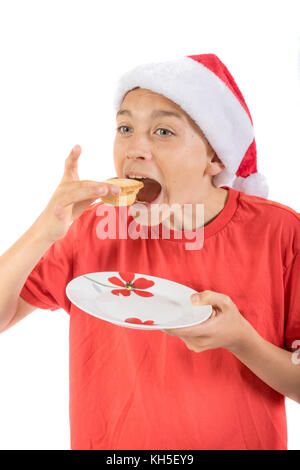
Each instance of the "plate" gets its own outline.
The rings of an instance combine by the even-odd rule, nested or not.
[[[66,295],[73,304],[83,311],[95,317],[123,327],[138,329],[156,330],[172,328],[181,328],[201,323],[208,319],[212,312],[212,305],[193,305],[190,300],[190,296],[196,291],[182,284],[162,278],[139,273],[123,272],[111,272],[96,272],[79,276],[70,281],[66,288]]]

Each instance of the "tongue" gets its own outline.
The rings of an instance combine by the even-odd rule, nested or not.
[[[158,182],[154,180],[149,178],[146,178],[141,181],[144,183],[144,187],[139,191],[137,197],[137,201],[152,202],[159,194],[161,190],[161,186]]]

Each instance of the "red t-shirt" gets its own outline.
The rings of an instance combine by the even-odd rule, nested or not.
[[[99,239],[99,222],[106,217],[98,213],[104,203],[96,202],[72,223],[66,236],[53,244],[33,269],[21,292],[21,297],[38,308],[55,310],[61,308],[70,314],[70,383],[70,420],[72,449],[191,449],[287,449],[287,435],[285,397],[268,386],[230,352],[222,348],[196,353],[188,349],[180,339],[160,331],[149,331],[124,328],[96,318],[82,311],[69,301],[65,292],[66,285],[74,278],[84,274],[101,271],[136,272],[165,278],[188,286],[196,291],[211,290],[229,295],[242,313],[264,339],[282,348],[291,348],[294,339],[300,339],[300,215],[291,208],[263,198],[251,196],[224,186],[230,192],[225,207],[216,218],[204,227],[204,243],[201,249],[185,250],[186,238],[177,239],[174,231],[170,230],[171,238]],[[128,225],[136,221],[127,213]],[[118,213],[119,208],[105,207]]]

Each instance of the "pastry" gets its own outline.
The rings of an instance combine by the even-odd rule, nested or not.
[[[114,196],[111,195],[101,196],[102,201],[106,204],[109,204],[115,206],[127,206],[131,205],[135,202],[137,195],[140,190],[145,185],[140,181],[132,179],[113,177],[103,182],[105,183],[112,184],[121,188],[121,192],[118,195]]]

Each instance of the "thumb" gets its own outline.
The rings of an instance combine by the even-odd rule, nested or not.
[[[204,292],[199,292],[192,294],[190,297],[190,299],[193,304],[200,305],[204,305],[208,303],[208,300],[204,294]]]
[[[192,304],[197,305],[211,305],[212,309],[212,312],[209,318],[209,319],[213,319],[217,314],[217,310],[216,307],[217,307],[213,301],[211,296],[212,292],[210,291],[205,291],[201,292],[198,292],[191,295],[190,298]]]
[[[217,312],[221,311],[225,312],[231,310],[234,305],[236,307],[231,298],[227,295],[220,293],[207,290],[193,294],[190,298],[192,303],[196,305],[206,305],[210,304]]]

